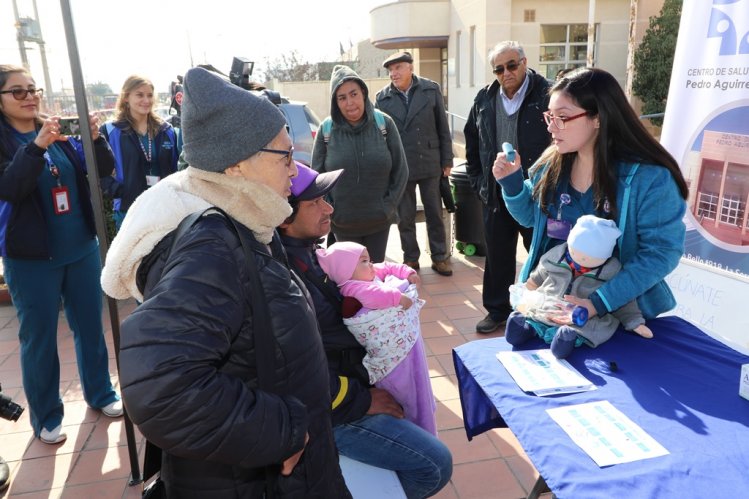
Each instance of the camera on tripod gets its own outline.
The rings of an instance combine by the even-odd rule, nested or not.
[[[24,410],[24,408],[17,404],[12,401],[12,399],[0,393],[0,417],[12,421],[17,421]],[[2,391],[2,387],[0,384],[0,392]]]

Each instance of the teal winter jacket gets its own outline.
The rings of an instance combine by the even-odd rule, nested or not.
[[[664,279],[678,264],[683,253],[685,230],[683,221],[686,205],[671,174],[664,166],[635,163],[618,163],[619,175],[616,205],[618,209],[617,226],[622,232],[617,244],[619,255],[623,268],[618,274],[588,297],[593,303],[599,315],[616,310],[635,298],[644,317],[650,319],[673,308],[676,303],[672,293]],[[540,260],[540,248],[545,248],[547,215],[543,213],[537,200],[532,197],[533,186],[540,180],[545,166],[536,167],[529,179],[523,181],[521,172],[516,172],[500,181],[504,199],[509,211],[520,224],[534,229],[530,252],[519,278],[520,282],[525,282]]]

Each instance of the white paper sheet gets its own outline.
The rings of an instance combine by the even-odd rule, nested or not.
[[[669,454],[669,452],[642,429],[607,401],[594,402],[551,409],[546,411],[555,422],[560,425],[573,441],[587,453],[599,467],[657,457]]]
[[[346,457],[347,456],[339,455],[339,462],[345,482],[354,499],[380,499],[384,498],[393,499],[406,499],[406,496],[395,471],[378,468]]]
[[[549,349],[541,349],[537,350],[517,351],[504,351],[497,354],[499,360],[522,390],[542,396],[589,391],[597,388],[566,361],[555,358]]]

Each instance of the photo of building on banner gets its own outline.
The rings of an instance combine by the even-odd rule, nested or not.
[[[749,316],[744,312],[749,280],[749,0],[684,1],[661,141],[679,162],[690,189],[686,217],[687,230],[684,256],[680,265],[667,279],[679,304],[673,312],[741,351],[749,354]]]

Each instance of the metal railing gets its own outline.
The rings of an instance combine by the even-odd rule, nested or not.
[[[465,142],[463,131],[464,126],[467,121],[467,118],[448,111],[446,112],[448,119],[449,127],[451,135],[451,140],[454,141],[458,140],[460,142],[464,144]],[[455,129],[457,125],[459,128]]]

